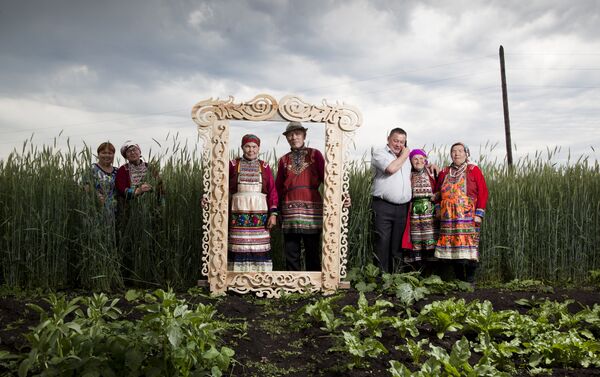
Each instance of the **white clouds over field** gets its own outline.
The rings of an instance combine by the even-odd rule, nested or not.
[[[386,131],[399,125],[407,130],[412,146],[443,146],[462,139],[472,146],[498,142],[500,146],[494,153],[501,159],[504,137],[498,54],[499,45],[505,46],[513,141],[517,146],[517,154],[559,146],[576,154],[586,153],[598,158],[591,148],[600,149],[600,24],[600,1],[558,1],[293,1],[289,0],[221,1],[44,1],[24,0],[0,4],[0,159],[34,133],[34,143],[48,143],[63,130],[62,140],[93,145],[110,138],[116,145],[133,137],[146,147],[174,132],[194,143],[196,132],[190,117],[191,106],[203,99],[232,95],[239,101],[249,100],[257,93],[267,92],[277,97],[295,93],[310,102],[344,101],[361,109],[365,121],[357,136],[358,155],[385,141]],[[284,151],[286,143],[277,142],[282,124],[255,129],[255,125],[236,124],[232,130],[232,140],[249,129],[262,136],[268,146]]]

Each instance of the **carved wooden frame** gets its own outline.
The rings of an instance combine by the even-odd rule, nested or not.
[[[207,278],[211,293],[223,294],[228,290],[242,293],[255,292],[258,296],[279,297],[282,292],[314,292],[321,291],[328,295],[340,287],[341,278],[345,277],[348,247],[347,238],[348,208],[342,206],[342,197],[348,194],[349,186],[347,144],[353,133],[362,123],[362,115],[356,108],[338,103],[331,105],[325,100],[319,105],[308,104],[296,96],[285,96],[279,101],[267,94],[259,94],[249,102],[235,103],[231,95],[228,100],[210,99],[198,102],[192,109],[192,119],[198,126],[200,139],[204,142],[202,157],[204,169],[204,191],[208,196],[208,206],[203,212],[202,272]],[[325,123],[325,166],[323,200],[322,270],[313,272],[276,271],[270,272],[235,272],[227,270],[228,200],[229,123],[230,119],[252,121],[294,121]]]

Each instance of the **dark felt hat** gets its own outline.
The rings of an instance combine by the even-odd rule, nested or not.
[[[303,127],[301,123],[296,121],[291,121],[287,126],[285,132],[283,132],[283,135],[286,135],[291,132],[294,131],[298,130],[307,131],[307,128]]]

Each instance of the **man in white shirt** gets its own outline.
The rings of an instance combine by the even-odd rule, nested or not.
[[[374,243],[377,259],[376,263],[383,273],[388,272],[393,272],[393,257],[401,257],[401,245],[407,219],[410,200],[412,195],[411,186],[411,164],[409,158],[410,149],[406,145],[407,134],[402,128],[395,128],[389,133],[387,145],[372,152],[371,165],[374,172],[372,191],[372,207],[374,215]]]

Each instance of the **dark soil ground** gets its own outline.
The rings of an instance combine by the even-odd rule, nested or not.
[[[348,370],[343,367],[348,361],[348,354],[328,351],[334,344],[334,340],[316,326],[306,326],[306,322],[298,320],[298,313],[306,304],[313,303],[319,296],[306,296],[274,300],[232,294],[219,298],[212,298],[202,295],[193,296],[183,295],[192,303],[212,303],[224,318],[241,326],[242,330],[231,331],[224,335],[224,343],[235,350],[235,364],[227,375],[236,376],[388,376],[389,360],[397,360],[409,366],[410,360],[407,356],[393,347],[404,342],[395,332],[389,331],[384,333],[381,341],[391,353],[371,361],[369,368]],[[515,309],[524,312],[528,309],[515,304],[516,299],[546,298],[557,301],[572,299],[578,303],[571,306],[573,312],[579,311],[582,307],[600,303],[600,291],[581,289],[556,289],[550,293],[523,291],[505,291],[497,289],[481,288],[471,292],[454,292],[446,296],[433,295],[415,305],[415,309],[419,310],[429,302],[446,299],[452,296],[468,300],[491,300],[495,310]],[[40,299],[23,299],[9,296],[0,298],[0,349],[15,353],[28,352],[23,334],[38,323],[39,317],[36,312],[27,308],[26,303],[33,302],[43,307],[49,306]],[[450,334],[439,341],[431,329],[419,328],[421,335],[429,338],[430,342],[448,349],[463,335]],[[554,369],[552,376],[600,376],[600,369]],[[336,304],[340,309],[346,305],[356,305],[359,293],[351,289],[343,292]],[[127,311],[132,305],[121,299],[121,307]],[[381,298],[394,302],[394,296]],[[370,303],[376,296],[372,294],[368,296]],[[522,375],[528,375],[524,369]]]

